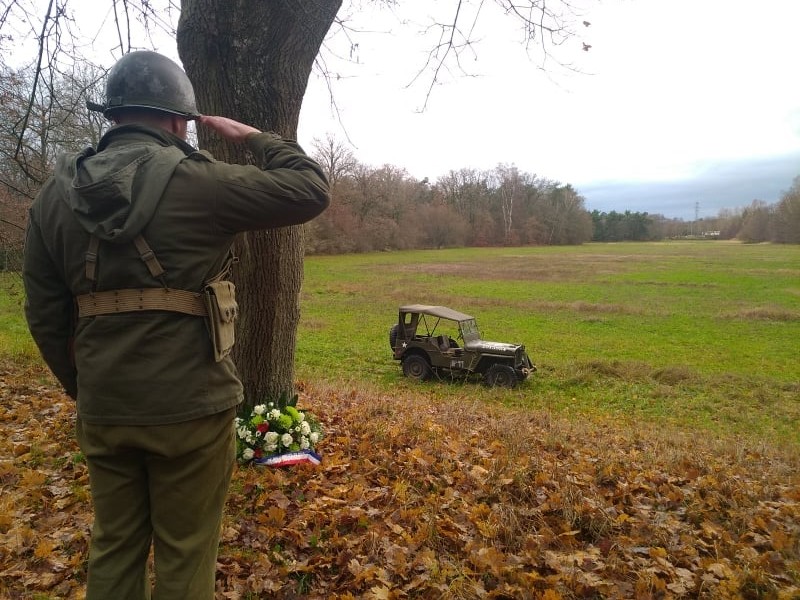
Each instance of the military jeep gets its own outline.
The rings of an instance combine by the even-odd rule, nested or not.
[[[485,385],[514,387],[536,370],[526,352],[524,345],[485,341],[481,339],[475,318],[446,307],[414,304],[399,307],[399,321],[389,329],[389,342],[395,359],[400,361],[405,377],[420,381],[436,376],[440,378],[459,378],[482,377]]]

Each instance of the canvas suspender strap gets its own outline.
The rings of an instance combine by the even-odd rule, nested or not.
[[[98,257],[99,243],[100,239],[91,234],[88,249],[85,255],[85,272],[86,278],[90,280],[94,284],[96,280],[96,273]]]
[[[141,259],[145,264],[153,277],[162,281],[165,271],[157,259],[154,253],[141,234],[134,238],[133,242],[136,247]],[[91,234],[88,249],[85,255],[86,268],[85,272],[88,280],[96,282],[96,277],[99,245],[100,239]]]
[[[154,253],[140,233],[133,240],[141,259],[145,264],[153,277],[164,283],[163,278],[165,271],[157,259]]]
[[[207,311],[202,293],[173,289],[166,286],[164,275],[165,271],[157,259],[154,253],[142,236],[138,235],[133,240],[141,259],[153,277],[161,282],[163,287],[154,288],[120,289],[99,292],[95,291],[75,297],[79,318],[107,314],[153,310],[159,310],[175,312],[197,316],[207,316]],[[85,257],[86,263],[85,273],[87,278],[95,285],[97,278],[98,253],[100,240],[92,234]]]

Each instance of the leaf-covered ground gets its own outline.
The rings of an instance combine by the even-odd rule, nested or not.
[[[301,405],[317,414],[327,426],[322,466],[276,470],[260,467],[236,470],[223,528],[218,569],[218,598],[532,598],[800,598],[800,479],[797,452],[656,429],[645,425],[569,421],[546,413],[521,412],[464,401],[433,401],[420,394],[392,395],[307,384],[301,389]],[[0,363],[0,411],[4,429],[0,441],[0,598],[81,598],[91,517],[86,467],[73,440],[74,407],[37,368]]]

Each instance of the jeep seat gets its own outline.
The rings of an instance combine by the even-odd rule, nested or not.
[[[436,337],[437,346],[441,351],[445,352],[450,349],[449,336],[445,335],[440,335]]]

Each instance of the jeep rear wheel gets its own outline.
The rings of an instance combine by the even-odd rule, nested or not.
[[[519,382],[516,372],[512,366],[501,364],[493,364],[486,372],[484,376],[485,384],[491,387],[505,387],[512,388],[516,386]]]
[[[429,378],[432,374],[431,366],[425,358],[418,354],[411,354],[403,359],[402,364],[403,372],[406,377],[418,381],[423,381]]]

